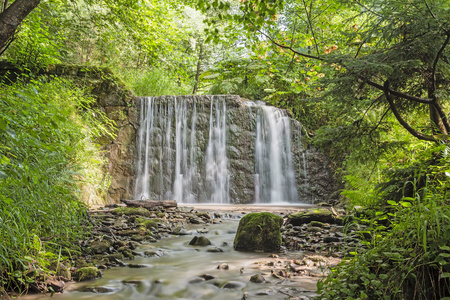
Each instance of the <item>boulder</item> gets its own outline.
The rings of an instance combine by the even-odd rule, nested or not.
[[[310,223],[314,221],[317,222],[337,224],[340,224],[342,220],[336,216],[334,216],[332,212],[328,209],[324,208],[313,208],[315,209],[310,209],[299,212],[294,214],[290,214],[288,217],[288,222],[294,226],[297,226]]]
[[[205,237],[201,236],[194,236],[194,238],[190,241],[189,245],[196,246],[206,246],[211,245],[211,241]]]
[[[91,253],[94,254],[101,254],[109,251],[111,245],[107,240],[103,240],[101,241],[94,241],[90,243]]]
[[[103,276],[102,275],[101,271],[100,271],[95,267],[82,267],[84,268],[79,268],[76,272],[76,276],[78,281],[81,281],[93,279],[99,277]]]
[[[283,223],[283,218],[268,212],[264,212],[260,213],[249,213],[240,220],[234,243],[234,249],[238,251],[248,251],[271,252],[279,250],[282,242],[281,231],[281,227]]]

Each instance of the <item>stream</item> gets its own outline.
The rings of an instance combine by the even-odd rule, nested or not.
[[[233,242],[239,219],[226,218],[217,224],[191,225],[187,228],[192,235],[173,236],[160,240],[155,243],[143,244],[135,251],[143,255],[133,260],[126,261],[127,266],[110,268],[103,271],[103,277],[95,280],[69,284],[63,294],[54,295],[55,300],[90,299],[100,300],[105,299],[233,299],[290,299],[289,297],[301,297],[292,299],[308,299],[315,296],[316,284],[321,275],[309,276],[289,271],[289,262],[295,259],[300,260],[304,257],[304,253],[299,251],[280,254],[236,252],[233,248]],[[202,247],[188,245],[194,236],[204,235],[212,242],[212,246]],[[265,282],[259,283],[250,282],[250,277],[259,273],[264,277]],[[48,298],[48,295],[27,295],[23,299],[39,299]],[[270,273],[284,272],[290,276],[275,276]],[[144,252],[150,253],[154,251],[155,257],[144,256]],[[215,248],[220,248],[224,252],[208,252]],[[227,264],[228,269],[219,269],[219,265]]]

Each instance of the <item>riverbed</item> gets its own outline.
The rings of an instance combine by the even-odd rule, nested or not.
[[[265,209],[254,207],[235,206],[221,207],[199,206],[195,209],[213,212],[221,211],[222,217],[215,222],[204,224],[191,224],[187,226],[188,235],[174,235],[161,239],[154,243],[143,243],[135,250],[136,258],[132,260],[126,260],[124,266],[102,270],[104,277],[93,280],[67,284],[64,293],[54,295],[55,300],[90,299],[100,300],[105,299],[232,299],[309,299],[315,296],[317,281],[326,276],[330,266],[337,264],[338,260],[331,257],[324,257],[300,251],[286,251],[278,253],[254,253],[238,252],[233,249],[233,242],[240,218],[247,212],[265,210],[284,215],[290,212],[304,209],[304,207],[264,207]],[[209,239],[213,245],[204,247],[188,245],[194,236],[203,236]],[[41,299],[49,297],[48,295],[27,295],[23,299]],[[251,277],[259,274],[257,278],[258,283],[251,282]]]

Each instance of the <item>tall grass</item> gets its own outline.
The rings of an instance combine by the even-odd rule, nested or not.
[[[6,290],[25,289],[35,276],[45,269],[45,257],[50,253],[57,253],[81,237],[83,233],[83,221],[87,211],[85,204],[80,201],[80,181],[85,180],[84,171],[87,167],[97,167],[100,162],[94,160],[88,152],[93,150],[86,147],[89,143],[85,137],[93,138],[98,132],[95,122],[86,122],[87,118],[93,111],[89,108],[93,100],[84,96],[82,91],[75,89],[66,81],[55,79],[50,82],[31,81],[27,84],[16,84],[12,86],[2,86],[0,100],[0,290],[0,296]]]

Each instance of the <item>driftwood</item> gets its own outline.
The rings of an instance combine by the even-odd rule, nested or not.
[[[177,202],[174,200],[165,200],[161,201],[147,200],[126,200],[122,199],[121,202],[125,203],[127,206],[132,207],[142,207],[148,209],[152,209],[158,207],[162,207],[166,208],[171,207],[177,207]]]

